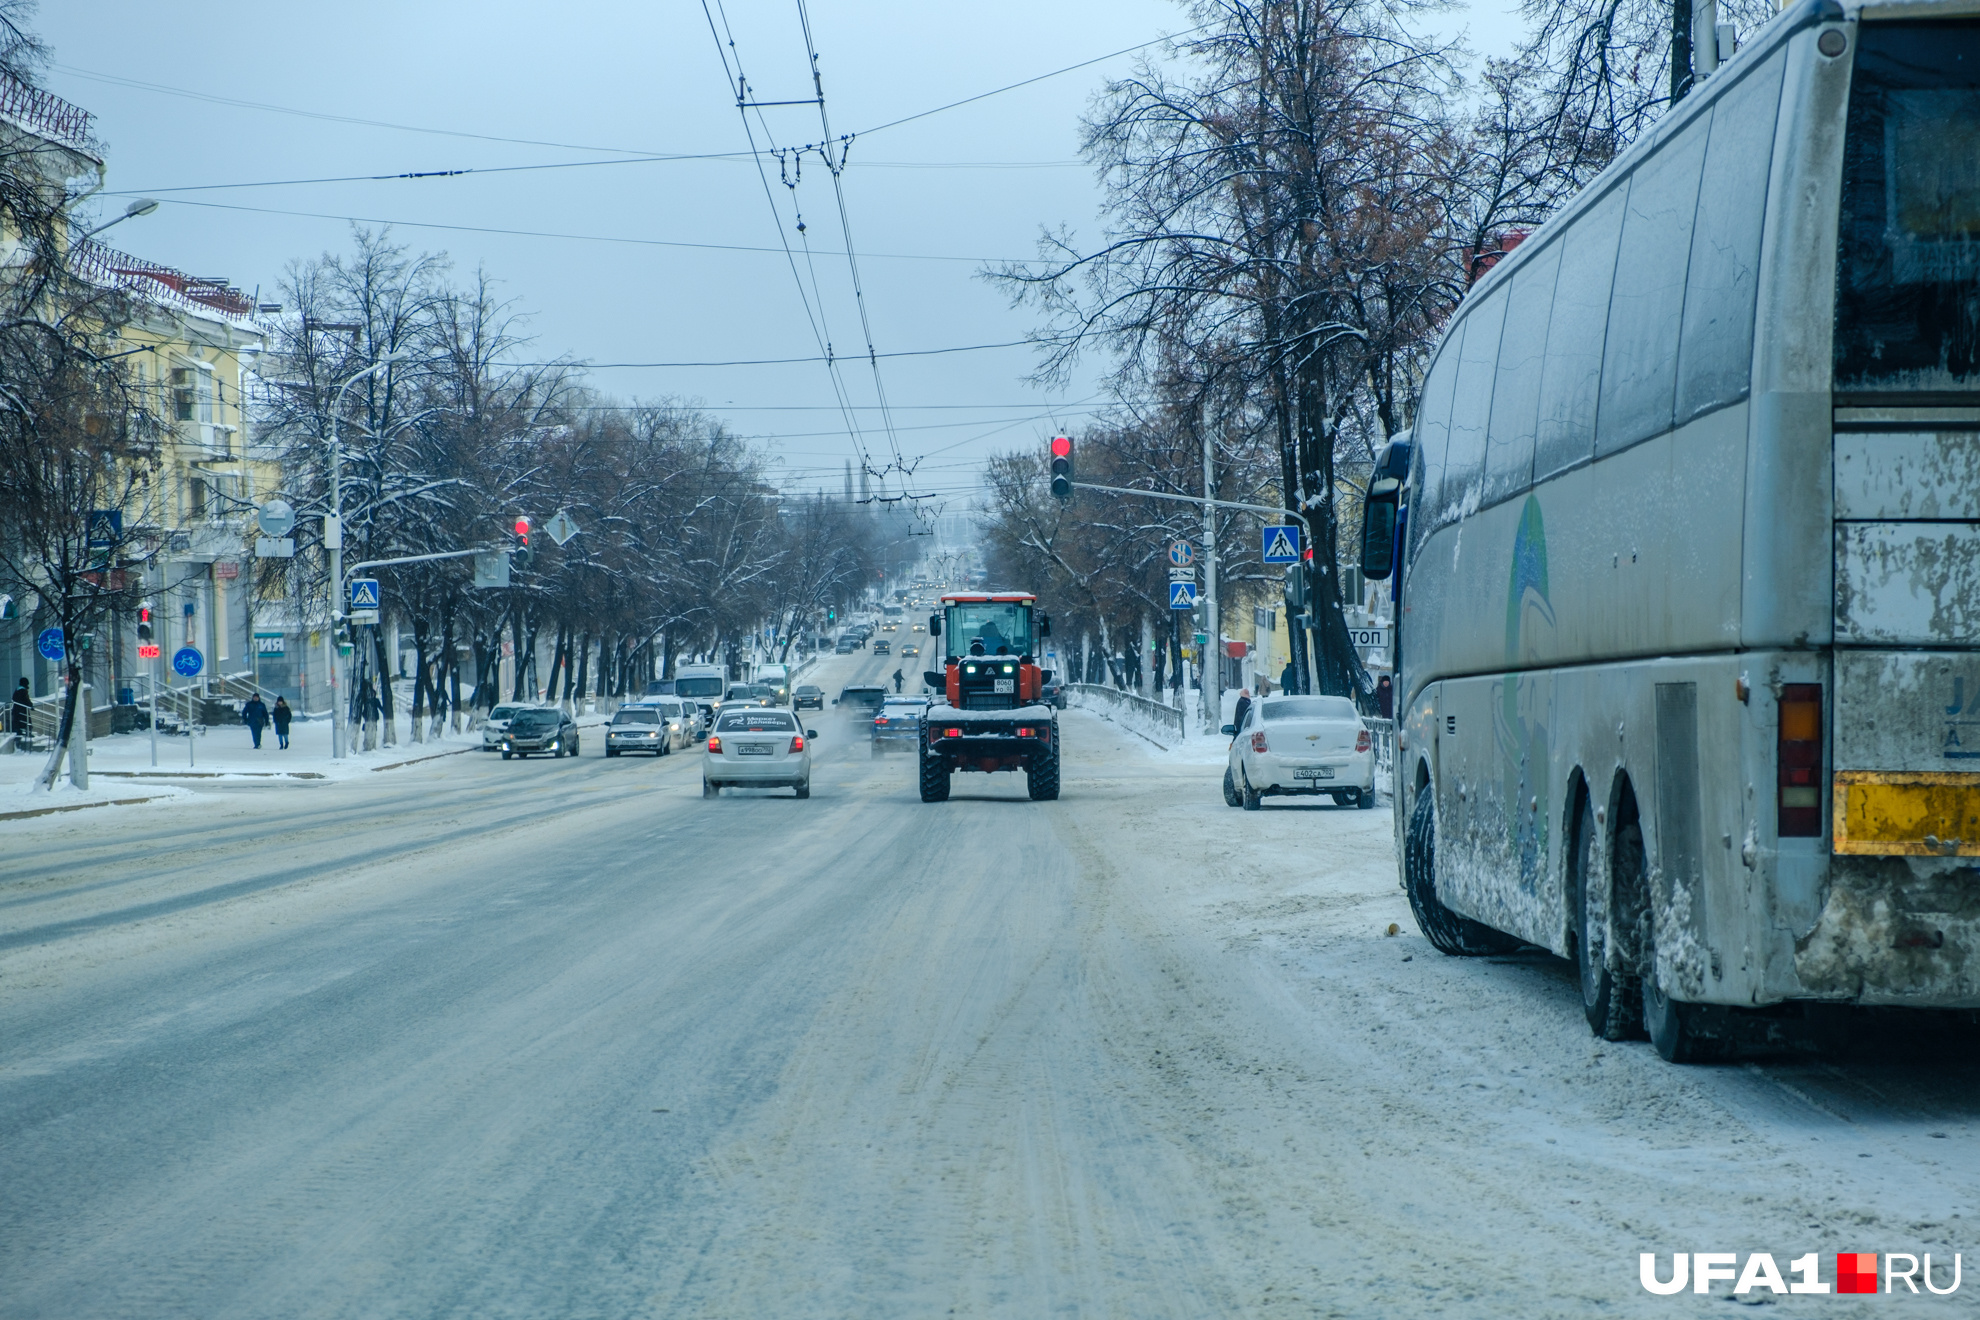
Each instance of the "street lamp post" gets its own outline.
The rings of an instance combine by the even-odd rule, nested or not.
[[[384,356],[370,366],[352,376],[340,387],[330,416],[329,511],[325,516],[324,541],[328,558],[328,589],[329,625],[326,635],[327,674],[332,718],[332,759],[342,759],[346,754],[347,729],[344,703],[338,682],[337,630],[343,607],[342,535],[340,493],[341,444],[339,423],[345,395],[358,381],[405,360],[404,352],[396,351]]]

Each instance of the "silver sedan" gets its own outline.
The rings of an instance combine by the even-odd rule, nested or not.
[[[1242,727],[1224,726],[1225,733],[1233,736],[1224,783],[1225,799],[1230,805],[1256,811],[1265,795],[1330,795],[1339,805],[1374,806],[1375,755],[1371,735],[1352,702],[1342,697],[1277,695],[1252,703]]]
[[[817,731],[803,729],[792,713],[772,708],[750,708],[722,711],[704,748],[703,796],[716,797],[723,787],[750,788],[791,787],[801,800],[810,796],[811,746]]]

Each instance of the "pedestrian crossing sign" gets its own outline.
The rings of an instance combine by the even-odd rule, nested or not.
[[[378,579],[373,578],[357,578],[351,580],[349,586],[349,607],[352,611],[367,610],[375,610],[380,608],[380,595]]]
[[[1170,609],[1193,609],[1196,604],[1196,584],[1192,581],[1171,581],[1170,586]]]
[[[1296,525],[1271,525],[1263,528],[1263,545],[1262,562],[1269,565],[1297,564],[1300,560],[1300,528]]]

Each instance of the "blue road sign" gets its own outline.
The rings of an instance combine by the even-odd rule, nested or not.
[[[1271,525],[1263,528],[1262,541],[1263,548],[1262,563],[1269,565],[1282,565],[1299,563],[1301,556],[1300,544],[1301,540],[1300,528],[1296,525]]]
[[[87,528],[88,532],[87,541],[89,548],[112,548],[121,540],[123,529],[122,511],[116,510],[92,510],[88,517]]]
[[[1193,609],[1196,604],[1196,584],[1192,582],[1179,582],[1171,581],[1170,586],[1170,609]]]
[[[182,677],[190,678],[196,676],[202,671],[204,664],[203,655],[197,648],[186,646],[175,651],[172,661],[173,670]]]
[[[58,661],[64,659],[65,653],[63,631],[59,628],[46,628],[37,635],[37,651],[45,660]]]
[[[1193,564],[1194,556],[1193,546],[1190,542],[1178,540],[1172,543],[1169,549],[1169,561],[1172,567],[1181,568],[1189,567]]]
[[[349,609],[354,610],[375,610],[380,608],[380,593],[378,580],[371,578],[355,578],[349,582]]]

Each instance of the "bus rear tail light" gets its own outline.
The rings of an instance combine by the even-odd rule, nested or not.
[[[1777,833],[1780,838],[1822,836],[1822,687],[1818,684],[1787,684],[1782,687],[1778,710],[1777,764],[1778,768],[1778,804]]]
[[[718,755],[722,755],[722,750],[720,738],[714,735],[710,735],[707,740],[706,745],[706,749],[709,754]]]
[[[958,738],[963,736],[963,731],[958,727],[950,727],[943,730],[943,736],[949,738]]]
[[[1364,728],[1359,732],[1354,749],[1356,753],[1364,753],[1370,750],[1372,743],[1371,736],[1368,730]]]
[[[1254,752],[1264,753],[1269,751],[1266,734],[1262,731],[1257,731],[1251,737],[1251,745]]]

